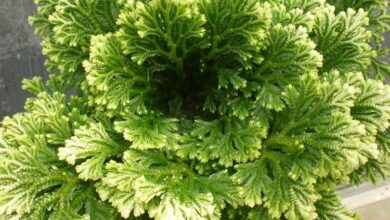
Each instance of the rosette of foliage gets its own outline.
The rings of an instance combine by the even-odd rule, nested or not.
[[[381,48],[382,34],[390,26],[385,1],[264,0],[37,0],[38,15],[29,19],[43,38],[43,52],[48,57],[47,66],[54,73],[45,85],[37,78],[24,81],[24,88],[36,95],[26,102],[25,112],[4,119],[0,131],[0,214],[2,219],[190,219],[194,220],[209,219],[357,219],[355,215],[343,207],[335,191],[337,184],[359,183],[366,180],[374,182],[387,175],[389,153],[390,87],[380,81],[388,72],[388,64],[378,59],[386,52]]]

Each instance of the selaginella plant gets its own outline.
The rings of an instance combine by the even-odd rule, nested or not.
[[[339,184],[357,184],[367,180],[374,182],[387,175],[387,161],[390,151],[390,87],[381,82],[390,72],[390,66],[380,58],[388,54],[382,46],[384,32],[389,30],[390,15],[386,14],[387,0],[101,0],[35,0],[39,13],[29,19],[42,39],[43,52],[47,57],[47,68],[53,73],[45,84],[38,78],[24,81],[23,87],[36,95],[26,101],[25,112],[4,119],[0,131],[0,219],[149,219],[170,220],[233,219],[350,220],[358,217],[343,206],[335,190]]]

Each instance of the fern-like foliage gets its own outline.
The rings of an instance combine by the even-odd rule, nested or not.
[[[204,24],[206,20],[204,15],[200,14],[198,8],[189,1],[163,0],[161,1],[153,1],[146,5],[141,2],[130,2],[128,5],[128,10],[120,16],[119,23],[121,30],[118,35],[126,54],[130,54],[132,58],[136,63],[141,64],[145,62],[162,68],[170,66],[173,66],[180,71],[182,71],[184,61],[189,55],[192,52],[200,47],[205,47],[205,42],[203,43],[201,39],[205,32]],[[155,20],[156,15],[159,19]]]
[[[379,153],[375,141],[368,141],[364,123],[353,119],[348,113],[355,108],[354,104],[358,98],[359,79],[362,79],[362,75],[350,74],[351,78],[342,79],[337,71],[328,75],[322,83],[315,74],[304,75],[296,87],[288,86],[283,93],[286,104],[286,110],[276,113],[274,125],[270,131],[271,135],[267,140],[262,150],[265,159],[258,159],[254,162],[237,166],[237,173],[233,176],[244,188],[245,203],[250,206],[262,205],[269,209],[268,214],[274,218],[280,218],[281,214],[285,212],[285,217],[289,219],[317,219],[315,204],[320,197],[314,188],[318,180],[326,177],[343,181],[347,175],[363,165],[371,158],[377,161]]]
[[[279,23],[270,29],[267,47],[264,51],[264,56],[268,58],[255,70],[255,79],[264,82],[263,87],[258,93],[256,98],[261,106],[278,111],[284,109],[284,104],[281,98],[281,90],[292,81],[296,81],[299,74],[315,71],[322,66],[322,55],[315,50],[316,45],[309,39],[306,28],[301,26],[296,27],[291,24],[283,26]]]
[[[18,114],[11,118],[5,118],[1,130],[0,147],[1,153],[0,157],[3,163],[0,172],[0,186],[1,202],[0,215],[6,218],[13,216],[18,219],[85,219],[89,218],[98,219],[116,219],[115,211],[109,206],[98,199],[93,185],[84,182],[79,179],[72,166],[58,160],[57,147],[64,144],[65,140],[71,137],[73,129],[88,121],[87,117],[78,112],[71,103],[67,104],[64,96],[57,93],[52,94],[44,91],[42,86],[37,78],[32,81],[26,81],[25,88],[39,92],[38,97],[28,100],[25,113]]]
[[[104,163],[107,158],[114,157],[122,153],[126,149],[126,145],[119,144],[114,141],[105,130],[102,124],[93,124],[87,127],[83,127],[75,131],[75,136],[65,142],[65,147],[63,147],[58,149],[58,155],[60,160],[66,160],[70,164],[74,165],[77,160],[89,158],[85,161],[76,167],[76,171],[80,173],[79,177],[86,180],[90,179],[95,180],[102,178],[104,175]]]
[[[220,214],[221,209],[225,207],[226,203],[237,204],[238,197],[238,193],[232,182],[225,172],[217,173],[207,177],[198,175],[185,164],[174,162],[165,155],[158,152],[149,152],[134,150],[130,150],[124,153],[124,163],[111,162],[107,164],[108,173],[98,185],[98,192],[104,200],[108,199],[112,204],[120,210],[123,217],[127,218],[131,213],[136,216],[143,214],[148,209],[149,216],[158,219],[200,219],[217,218]]]
[[[351,213],[342,205],[339,197],[336,193],[324,190],[320,191],[321,199],[316,202],[315,204],[318,210],[320,210],[318,214],[319,214],[319,219],[330,220],[330,219],[345,220],[352,220],[357,218],[357,216]]]
[[[336,15],[335,16],[334,7],[328,6],[317,15],[313,32],[315,35],[314,39],[319,51],[324,55],[323,71],[328,71],[333,69],[346,70],[365,70],[366,66],[370,64],[370,60],[374,55],[369,44],[372,33],[364,27],[368,25],[369,19],[366,13],[361,9],[357,12],[352,9],[349,9]],[[342,25],[342,29],[338,28]]]
[[[267,4],[261,4],[257,1],[250,0],[238,1],[221,1],[223,0],[211,1],[206,0],[204,1],[200,1],[201,12],[205,15],[207,22],[207,33],[210,39],[210,49],[205,57],[205,61],[213,60],[215,65],[220,68],[222,67],[218,64],[221,60],[225,60],[223,66],[230,64],[227,62],[240,62],[245,68],[250,68],[249,61],[259,61],[262,59],[258,54],[259,49],[263,47],[266,31],[269,27],[270,23],[270,11]]]
[[[353,8],[354,10],[363,9],[367,12],[369,19],[369,24],[368,28],[372,33],[373,38],[373,42],[371,43],[376,51],[376,55],[372,61],[372,68],[376,73],[377,78],[382,79],[390,74],[390,65],[382,59],[387,56],[387,49],[383,48],[383,44],[384,40],[383,33],[390,31],[390,17],[387,12],[388,5],[388,1],[384,0],[366,0],[360,1],[350,0],[346,1],[334,0],[328,0],[329,3],[335,5],[337,11],[343,11],[349,8]]]
[[[184,143],[180,148],[178,154],[183,157],[196,158],[203,162],[207,162],[213,159],[217,159],[221,165],[228,167],[233,165],[233,162],[238,162],[240,163],[255,159],[260,156],[261,141],[265,136],[266,131],[258,123],[254,122],[241,121],[236,118],[231,119],[224,119],[212,121],[211,122],[199,121],[195,122],[196,128],[192,130],[189,136],[185,138]]]
[[[335,191],[338,184],[359,183],[366,180],[376,182],[387,176],[390,147],[390,88],[381,81],[388,71],[388,64],[379,58],[388,54],[382,47],[382,33],[389,29],[386,1],[291,0],[36,0],[39,14],[29,19],[42,37],[43,52],[47,57],[47,67],[53,73],[46,84],[38,78],[24,81],[23,88],[35,95],[26,101],[24,112],[3,119],[0,131],[0,219],[157,219],[161,220],[246,219],[306,219],[357,219],[355,215],[342,205]]]
[[[127,121],[119,121],[115,123],[115,128],[117,132],[123,133],[125,139],[132,142],[132,148],[137,149],[143,150],[148,149],[175,149],[178,147],[178,143],[180,136],[177,132],[178,131],[177,120],[173,119],[168,119],[162,118],[156,115],[145,116],[143,117],[138,117],[134,115],[130,115],[126,117]]]
[[[91,36],[110,32],[116,29],[116,21],[119,11],[123,5],[123,1],[115,1],[103,0],[99,1],[89,0],[62,0],[58,1],[46,0],[37,0],[38,10],[38,15],[30,18],[30,24],[37,26],[36,33],[41,34],[43,38],[42,44],[43,50],[43,54],[47,56],[46,66],[49,70],[56,71],[60,71],[61,75],[53,75],[52,84],[57,81],[61,83],[57,89],[66,90],[71,88],[76,85],[79,86],[84,77],[84,71],[82,67],[82,61],[89,57],[89,45]]]
[[[148,75],[143,68],[139,67],[122,53],[120,42],[117,37],[111,34],[104,35],[98,35],[91,38],[91,51],[89,60],[84,61],[84,66],[88,76],[86,78],[92,95],[91,96],[90,102],[94,102],[98,107],[110,111],[128,109],[132,108],[134,112],[143,113],[147,112],[145,96],[148,95]]]

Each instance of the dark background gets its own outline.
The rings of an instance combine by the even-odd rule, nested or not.
[[[10,115],[23,110],[24,103],[28,94],[21,89],[21,82],[23,78],[31,78],[34,76],[47,76],[43,63],[45,59],[41,53],[40,44],[40,39],[33,34],[33,29],[27,23],[28,16],[35,14],[35,9],[33,0],[0,0],[0,119],[6,115]]]
[[[17,112],[22,111],[25,100],[28,94],[21,89],[21,82],[23,78],[31,78],[34,76],[39,76],[46,77],[47,75],[43,63],[45,59],[41,52],[39,44],[40,40],[33,33],[33,29],[27,23],[28,16],[33,15],[36,11],[32,0],[0,0],[0,119],[7,115],[11,115]],[[386,44],[390,49],[390,32],[388,35]],[[390,62],[390,55],[388,59]]]

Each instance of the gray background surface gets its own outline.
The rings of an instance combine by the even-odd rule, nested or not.
[[[30,78],[34,76],[47,76],[43,63],[45,59],[41,54],[41,50],[39,44],[39,38],[33,35],[33,29],[27,23],[27,18],[35,13],[35,8],[32,0],[0,0],[0,119],[6,115],[10,115],[23,110],[23,105],[28,94],[21,90],[21,82],[23,78]],[[388,32],[386,44],[390,47],[390,35]],[[390,62],[390,57],[387,58]]]
[[[23,110],[24,103],[28,94],[21,89],[21,82],[23,78],[30,78],[34,76],[47,76],[43,63],[45,59],[41,53],[40,44],[40,39],[33,34],[33,29],[27,23],[28,16],[35,14],[35,8],[32,0],[0,0],[0,119],[6,115],[10,115]]]

